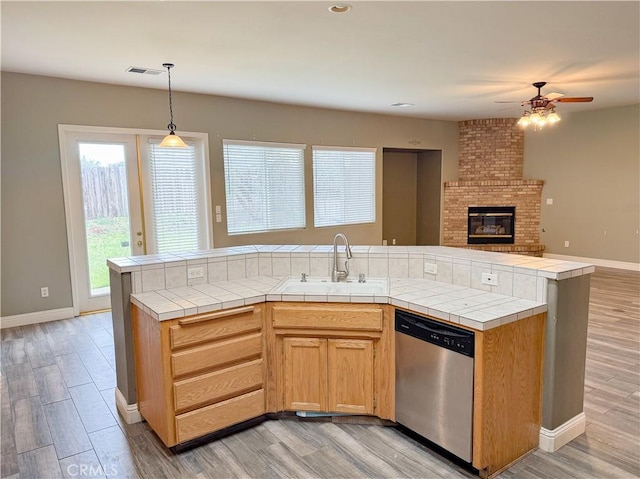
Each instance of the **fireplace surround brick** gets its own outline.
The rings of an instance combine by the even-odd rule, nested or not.
[[[444,222],[443,245],[540,256],[545,248],[539,242],[539,229],[543,181],[523,179],[524,132],[516,125],[517,119],[489,119],[471,120],[459,122],[459,181],[445,182],[444,187]],[[515,236],[514,245],[467,245],[467,215],[469,206],[516,206]]]

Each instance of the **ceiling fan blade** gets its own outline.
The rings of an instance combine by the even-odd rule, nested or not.
[[[547,100],[552,101],[564,96],[565,95],[560,93],[554,92],[545,95],[547,99]]]
[[[564,98],[559,98],[552,101],[559,102],[589,102],[593,101],[593,97],[562,97]]]
[[[521,103],[521,101],[495,101],[495,103]]]

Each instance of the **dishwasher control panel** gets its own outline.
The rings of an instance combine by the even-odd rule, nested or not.
[[[416,338],[462,354],[470,357],[474,357],[474,332],[429,319],[404,311],[396,310],[395,319],[395,331],[402,333],[407,334]]]

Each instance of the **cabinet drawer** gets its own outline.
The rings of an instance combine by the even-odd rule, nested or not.
[[[183,442],[261,415],[265,413],[264,390],[260,389],[234,398],[180,415],[175,417],[177,443]]]
[[[294,328],[317,329],[382,331],[383,310],[378,307],[371,307],[351,305],[323,305],[319,306],[283,305],[274,304],[272,308],[272,319],[274,328]]]
[[[262,337],[261,333],[252,333],[254,334],[245,335],[211,343],[181,351],[172,353],[171,357],[173,377],[177,377],[183,375],[193,373],[205,369],[217,367],[239,360],[260,356],[262,352]]]
[[[177,411],[183,410],[207,403],[215,402],[249,391],[262,388],[263,382],[263,360],[260,359],[244,363],[196,377],[179,381],[174,384],[174,404]]]
[[[177,324],[170,327],[170,344],[172,349],[236,335],[247,332],[261,330],[261,319],[260,310],[252,306],[204,314],[182,319]]]

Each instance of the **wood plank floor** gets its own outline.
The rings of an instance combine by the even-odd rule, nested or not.
[[[118,415],[114,405],[115,363],[110,313],[102,313],[72,319],[2,330],[0,391],[1,427],[1,476],[28,479],[68,477],[196,478],[468,478],[472,475],[390,427],[350,425],[327,422],[268,421],[256,427],[178,454],[167,450],[145,423],[126,425]],[[592,275],[585,393],[586,433],[552,454],[537,450],[498,476],[503,479],[578,478],[638,478],[640,472],[640,273],[599,268]]]

